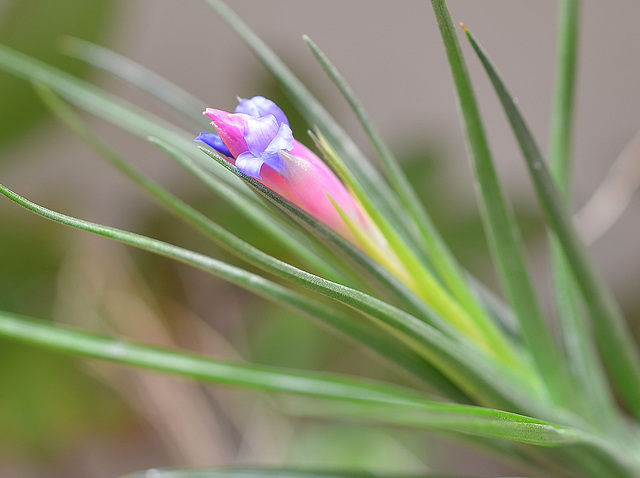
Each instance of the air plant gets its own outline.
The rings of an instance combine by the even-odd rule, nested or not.
[[[548,162],[494,64],[469,29],[454,26],[444,0],[432,0],[456,89],[470,158],[475,171],[484,228],[509,310],[495,305],[501,301],[462,268],[432,223],[428,212],[347,83],[316,44],[305,36],[305,42],[356,113],[384,166],[381,174],[303,84],[237,16],[218,0],[207,0],[273,73],[312,128],[315,153],[294,138],[285,112],[263,96],[241,100],[234,113],[206,107],[204,114],[212,120],[212,127],[195,138],[206,106],[152,73],[100,47],[74,41],[73,55],[111,72],[156,96],[197,125],[190,132],[157,118],[92,85],[0,45],[0,68],[30,81],[51,110],[123,172],[180,219],[241,260],[266,273],[262,275],[160,240],[58,213],[27,200],[3,185],[0,190],[8,199],[46,218],[188,264],[325,324],[375,353],[413,381],[403,386],[358,377],[225,362],[177,349],[165,349],[72,329],[0,311],[0,336],[82,357],[91,357],[215,383],[301,397],[290,405],[296,414],[439,431],[459,436],[547,476],[640,477],[638,422],[640,415],[640,359],[623,316],[573,226],[568,198],[579,7],[579,0],[561,0],[557,82],[550,157]],[[466,36],[490,78],[522,152],[548,226],[561,327],[555,337],[537,298],[509,202],[500,185],[459,41],[458,34]],[[146,177],[83,124],[70,105],[84,109],[156,145],[260,231],[288,248],[300,267],[268,254],[236,236]],[[194,471],[153,471],[159,476],[354,476],[336,470],[320,474],[311,470],[210,470]]]

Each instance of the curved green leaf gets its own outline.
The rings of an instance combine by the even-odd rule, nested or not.
[[[330,164],[360,203],[380,230],[391,248],[410,276],[412,287],[427,303],[446,320],[488,353],[514,367],[522,367],[522,362],[500,331],[484,312],[478,316],[471,316],[450,294],[395,232],[393,228],[377,210],[363,190],[358,180],[345,166],[320,134],[317,138],[317,143],[324,153]]]
[[[557,402],[564,403],[568,401],[567,393],[566,372],[557,346],[543,315],[533,287],[520,237],[508,202],[504,195],[497,175],[472,85],[450,15],[445,0],[431,0],[449,62],[459,102],[463,124],[477,180],[482,216],[490,248],[504,288],[520,325],[524,339],[538,369],[540,378],[546,382],[546,388]]]
[[[302,416],[345,419],[357,418],[406,427],[440,430],[507,440],[541,446],[556,446],[580,441],[579,434],[571,429],[554,425],[531,418],[486,408],[440,403],[432,403],[427,407],[418,408],[399,406],[390,407],[386,404],[366,403],[320,402],[315,400],[299,402],[287,406],[286,410]]]
[[[590,409],[587,413],[590,420],[605,429],[610,427],[617,419],[615,415],[615,400],[610,390],[590,327],[586,312],[565,257],[556,238],[550,236],[551,257],[555,282],[556,298],[568,362],[578,384],[583,389],[575,400],[584,402]],[[571,153],[574,134],[573,124],[577,69],[579,32],[580,0],[563,0],[559,2],[558,17],[556,76],[550,134],[550,165],[554,179],[569,209],[571,202]]]
[[[227,363],[202,356],[164,348],[147,346],[61,327],[0,311],[0,335],[6,338],[63,352],[166,372],[222,384],[239,386],[274,392],[300,395],[334,400],[344,403],[331,411],[346,416],[363,415],[391,423],[429,428],[443,429],[485,437],[498,438],[541,446],[557,446],[586,440],[577,431],[535,419],[502,411],[469,406],[428,401],[412,390],[382,383],[333,374],[292,371],[257,365]]]
[[[130,84],[148,93],[178,112],[186,119],[201,127],[208,127],[210,122],[200,114],[206,104],[180,87],[130,59],[102,46],[76,38],[68,37],[63,40],[62,47],[63,52],[101,69]]]
[[[562,196],[555,184],[547,167],[544,157],[524,119],[502,79],[484,51],[467,30],[467,34],[480,58],[494,86],[517,139],[524,157],[540,203],[546,218],[560,245],[590,313],[596,337],[606,364],[624,397],[636,416],[640,418],[640,355],[624,318],[610,290],[600,277],[589,257],[586,247],[580,242]]]
[[[128,132],[146,140],[150,136],[161,137],[166,143],[199,161],[202,157],[194,147],[193,134],[151,114],[95,86],[46,64],[22,54],[0,44],[0,69],[32,82],[43,83],[70,102],[91,113],[106,120]],[[261,203],[241,182],[226,174],[216,175],[220,170],[207,169],[208,173],[216,176],[219,181],[225,183],[260,207]],[[204,167],[216,166],[207,161]]]
[[[340,310],[279,285],[263,277],[206,256],[143,236],[91,223],[53,212],[29,202],[0,185],[0,192],[30,210],[57,222],[98,234],[187,263],[242,287],[264,298],[300,311],[326,324],[350,338],[372,349],[381,356],[403,368],[426,382],[441,393],[454,399],[467,402],[468,398],[444,376],[417,354],[403,348],[399,343],[376,330],[360,324]],[[177,202],[166,193],[156,191],[163,201],[170,202],[172,207],[189,216],[189,220],[209,234],[214,230],[231,235],[185,204]],[[230,251],[236,254],[243,252],[241,248]],[[277,260],[262,253],[267,259]],[[243,243],[236,238],[235,242]]]
[[[480,403],[509,410],[520,410],[544,416],[552,411],[541,405],[532,383],[493,362],[485,355],[464,341],[455,341],[413,316],[387,303],[359,291],[313,276],[310,287],[355,309],[382,327],[445,374],[454,383]],[[292,291],[271,282],[264,278],[201,254],[147,237],[110,227],[92,223],[57,213],[37,205],[21,197],[4,186],[0,185],[0,193],[29,210],[54,221],[116,240],[188,264],[246,288],[270,300],[278,300],[285,304],[297,301],[297,307],[303,311],[307,304],[307,298],[300,295],[291,296]]]
[[[346,261],[358,270],[373,278],[379,284],[401,301],[402,306],[421,319],[441,330],[452,331],[448,324],[430,310],[423,301],[386,269],[340,235],[309,214],[253,178],[244,174],[226,160],[206,149],[199,148],[206,154],[232,173],[244,181],[267,201],[303,227],[326,244]]]
[[[376,401],[400,404],[409,404],[422,401],[421,394],[405,388],[352,377],[328,374],[285,370],[273,367],[223,362],[203,356],[172,349],[135,344],[127,341],[84,332],[0,311],[0,335],[8,339],[48,348],[56,351],[111,361],[223,384],[246,387],[273,392],[288,393],[350,401]]]
[[[115,167],[150,194],[172,213],[188,222],[198,227],[198,224],[211,222],[205,218],[143,174],[96,135],[67,104],[45,85],[36,83],[34,87],[41,98],[56,116]],[[329,277],[337,276],[341,277],[331,265],[330,261],[322,255],[319,249],[304,241],[291,226],[263,209],[259,209],[250,204],[240,195],[220,182],[212,181],[211,177],[202,172],[205,181],[213,186],[214,191],[230,203],[264,232],[283,244],[319,272]],[[163,143],[155,143],[174,157],[177,153]]]
[[[152,469],[128,475],[122,478],[447,478],[441,475],[426,474],[428,475],[386,474],[359,472],[340,472],[286,469],[262,468],[211,468],[207,469]],[[466,478],[474,478],[470,476]]]
[[[306,34],[304,40],[318,60],[325,71],[336,85],[352,108],[378,154],[385,169],[386,175],[405,208],[411,216],[420,233],[430,257],[439,273],[448,287],[465,308],[489,334],[494,333],[493,328],[485,312],[480,305],[477,298],[472,292],[459,266],[434,225],[427,211],[422,204],[395,157],[384,141],[350,86],[324,53]]]

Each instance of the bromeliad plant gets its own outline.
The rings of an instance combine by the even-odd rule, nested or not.
[[[277,281],[192,251],[148,237],[71,217],[39,206],[0,185],[0,193],[40,216],[186,263],[327,324],[413,377],[414,388],[332,374],[303,372],[224,362],[178,350],[162,349],[64,328],[1,311],[0,333],[2,337],[81,356],[92,357],[209,381],[308,398],[294,403],[295,413],[311,416],[356,419],[381,425],[396,425],[455,433],[548,476],[640,477],[638,421],[640,417],[640,358],[618,307],[593,266],[572,225],[568,197],[579,0],[561,0],[558,67],[550,163],[545,160],[522,115],[492,62],[469,30],[462,28],[487,72],[518,140],[549,227],[561,330],[555,338],[537,300],[515,224],[498,179],[456,32],[444,0],[432,0],[453,76],[478,187],[486,234],[510,310],[496,305],[499,301],[461,268],[444,243],[400,168],[344,79],[317,46],[305,36],[308,46],[352,107],[376,149],[384,169],[384,179],[316,99],[262,41],[219,0],[208,0],[278,79],[315,131],[310,133],[323,159],[294,139],[286,114],[270,100],[259,96],[241,100],[234,113],[208,108],[204,112],[214,125],[195,139],[209,147],[195,147],[192,134],[121,101],[96,87],[7,48],[0,46],[0,68],[31,81],[53,112],[170,211],[238,258],[282,280]],[[68,102],[152,142],[238,211],[259,230],[285,245],[303,265],[297,267],[265,253],[216,224],[135,169],[82,123]],[[101,47],[77,41],[72,44],[71,54],[117,75],[156,96],[200,127],[202,104],[173,84]],[[313,472],[252,470],[250,476],[316,476]],[[192,476],[224,476],[241,471],[206,470]],[[191,476],[190,472],[165,472],[160,476]],[[627,408],[616,403],[614,388]]]

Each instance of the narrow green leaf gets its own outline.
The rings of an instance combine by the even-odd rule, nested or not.
[[[523,154],[539,200],[546,218],[561,246],[590,314],[600,349],[612,376],[633,412],[640,418],[640,356],[624,318],[610,290],[599,276],[589,257],[587,250],[580,241],[574,228],[563,197],[555,185],[540,149],[512,97],[484,51],[468,31],[467,34],[487,71],[509,120]]]
[[[424,475],[408,474],[397,475],[361,472],[323,471],[265,468],[209,468],[207,469],[152,469],[137,473],[125,476],[124,478],[446,478],[441,475],[434,475],[430,474]]]
[[[405,244],[371,202],[362,189],[359,182],[340,160],[321,134],[315,138],[317,143],[326,156],[329,162],[378,227],[387,241],[392,250],[413,280],[410,284],[415,291],[437,312],[488,353],[503,361],[510,366],[517,368],[523,367],[523,363],[506,341],[505,338],[485,314],[472,318],[447,292]]]
[[[573,116],[576,82],[578,51],[580,6],[582,0],[560,0],[559,5],[559,11],[555,89],[551,122],[551,163],[559,188],[567,192],[570,192],[571,151],[573,136]]]
[[[473,397],[480,403],[503,409],[528,411],[539,416],[544,416],[551,411],[538,402],[536,391],[531,389],[532,384],[493,363],[466,343],[455,341],[415,317],[400,310],[387,303],[359,291],[314,276],[308,286],[361,312],[364,316],[379,324],[387,331],[437,368],[466,393]],[[135,247],[177,260],[218,276],[271,300],[289,305],[293,302],[298,309],[305,310],[309,298],[297,294],[264,278],[201,254],[147,237],[110,227],[92,223],[58,213],[39,206],[21,197],[1,184],[0,193],[28,210],[59,223],[104,236]]]
[[[342,264],[327,250],[303,235],[289,222],[273,212],[268,208],[258,208],[231,189],[221,184],[188,156],[177,151],[160,139],[151,137],[150,141],[159,147],[181,166],[204,184],[209,189],[231,203],[244,215],[262,228],[288,248],[299,254],[321,275],[326,278],[348,284],[362,284],[362,280],[351,270]],[[222,243],[227,240],[223,238]]]
[[[71,108],[46,86],[36,83],[34,87],[41,98],[58,118],[120,171],[149,193],[173,214],[202,230],[206,228],[209,221],[136,169],[130,162],[123,158],[113,149],[92,132]],[[325,277],[346,279],[331,266],[331,259],[302,238],[295,229],[269,212],[256,208],[233,190],[220,183],[212,180],[210,176],[203,172],[204,179],[216,193],[235,207],[242,214],[264,232],[287,247]],[[174,156],[179,154],[161,142],[156,142],[162,149]],[[244,257],[242,253],[237,254],[240,258]],[[228,244],[222,241],[222,246]]]
[[[88,83],[0,44],[0,69],[30,81],[44,84],[73,104],[145,140],[150,136],[161,137],[164,141],[185,154],[190,155],[197,161],[203,158],[194,147],[193,134],[155,116]],[[261,208],[261,202],[239,181],[227,174],[217,175],[221,170],[217,169],[207,169],[208,173],[216,176],[218,180],[237,190],[239,194],[243,194]],[[204,166],[212,166],[211,161]]]
[[[62,48],[63,52],[105,71],[143,91],[148,93],[176,111],[192,123],[201,127],[208,127],[209,121],[201,115],[206,103],[198,99],[185,90],[134,61],[100,45],[76,38],[67,37],[63,39]]]
[[[378,473],[373,474],[364,472],[319,471],[273,468],[208,468],[206,469],[152,469],[137,473],[125,476],[124,478],[445,478],[440,475],[382,475]]]
[[[548,324],[546,323],[535,294],[527,266],[524,251],[515,221],[498,179],[472,85],[448,9],[444,0],[430,0],[439,26],[455,84],[468,145],[479,186],[481,212],[491,251],[497,266],[501,281],[520,324],[524,339],[538,369],[541,379],[547,382],[547,388],[556,400],[562,403],[566,401],[566,373]]]
[[[387,291],[392,293],[395,298],[401,301],[402,306],[428,323],[433,325],[441,330],[447,330],[447,324],[433,314],[426,304],[386,269],[372,259],[340,235],[309,214],[253,178],[242,173],[232,164],[207,149],[201,148],[202,151],[232,173],[243,180],[267,201],[321,240],[356,269],[371,277]]]
[[[368,347],[384,358],[424,381],[444,395],[465,402],[469,399],[446,378],[422,358],[401,346],[398,342],[371,328],[357,322],[343,312],[329,305],[288,289],[260,276],[203,255],[131,233],[93,224],[49,211],[25,200],[0,185],[1,192],[25,207],[52,220],[118,240],[189,264],[204,270],[246,289],[268,300],[284,305],[307,315],[336,330],[347,337]],[[290,278],[293,274],[285,275],[276,267],[281,263],[283,271],[298,270],[267,255],[240,240],[147,179],[144,185],[156,198],[217,242],[224,246],[226,250],[262,268],[271,270],[278,275]],[[305,284],[304,278],[316,277],[299,270],[299,277],[296,282]]]
[[[360,178],[367,193],[372,199],[378,208],[396,228],[403,237],[410,237],[414,231],[401,206],[398,199],[392,192],[388,185],[352,140],[329,113],[315,97],[274,52],[221,0],[205,0],[237,34],[256,55],[283,86],[297,108],[303,115],[309,124],[317,126],[324,133],[351,170]]]
[[[358,404],[331,402],[320,402],[313,400],[293,403],[286,409],[298,415],[317,417],[327,417],[344,419],[355,417],[401,426],[451,431],[507,440],[541,446],[554,446],[571,443],[578,441],[576,434],[571,430],[527,417],[485,408],[439,403],[431,403],[429,407],[418,409],[411,407],[396,406],[392,411],[388,405],[378,403]]]
[[[194,354],[172,349],[140,345],[127,341],[84,332],[0,311],[0,335],[5,338],[58,351],[156,370],[207,381],[281,393],[288,393],[350,401],[368,401],[409,405],[423,401],[419,393],[402,387],[351,377],[323,373],[294,371],[258,365],[229,363]]]
[[[203,158],[198,149],[194,148],[193,135],[178,128],[85,82],[40,62],[0,45],[0,68],[34,82],[46,85],[72,103],[146,140],[149,136],[160,137],[168,144],[196,162]],[[254,221],[261,222],[263,227],[271,228],[271,233],[278,234],[277,229],[291,232],[290,239],[296,238],[300,235],[264,207],[263,203],[240,182],[230,175],[226,174],[218,175],[211,167],[218,167],[214,162],[206,161],[203,167],[199,169],[201,176],[206,176],[208,186],[242,213]]]
[[[407,212],[408,211],[420,233],[421,237],[438,272],[446,284],[465,309],[475,318],[481,327],[487,327],[486,331],[489,335],[493,332],[487,316],[470,288],[460,267],[443,240],[399,164],[350,86],[324,53],[306,34],[303,38],[325,71],[341,92],[353,110],[374,147],[385,169],[386,175]]]
[[[137,473],[125,476],[124,478],[446,478],[441,475],[422,475],[410,474],[394,475],[377,473],[355,472],[308,471],[291,469],[255,468],[210,468],[208,469],[152,469]]]
[[[0,311],[0,335],[5,338],[62,352],[121,363],[227,385],[234,385],[273,392],[293,394],[334,400],[345,403],[345,407],[333,410],[347,416],[362,414],[399,424],[452,430],[487,437],[498,438],[542,446],[554,446],[582,441],[579,433],[571,429],[523,416],[497,410],[428,401],[415,391],[383,383],[334,374],[293,371],[263,366],[222,362],[207,357],[164,348],[147,346],[70,329]],[[410,416],[415,416],[415,423],[411,423]]]
[[[586,443],[594,443],[591,437],[567,428],[496,410],[477,411],[483,409],[458,405],[447,405],[424,400],[421,395],[411,390],[383,383],[332,374],[294,371],[257,365],[229,363],[182,351],[136,344],[120,339],[116,339],[59,326],[6,312],[0,310],[0,337],[11,340],[60,352],[158,371],[224,385],[237,386],[277,393],[293,394],[346,402],[361,403],[364,407],[375,404],[386,405],[391,416],[397,408],[403,415],[407,409],[421,416],[442,417],[443,421],[458,418],[465,414],[486,414],[485,420],[495,423],[495,427],[487,426],[487,430],[464,430],[479,436],[504,436],[543,446]],[[607,448],[594,450],[602,452]]]
[[[582,390],[574,399],[577,402],[584,402],[589,409],[587,418],[605,428],[611,428],[617,421],[615,401],[609,388],[597,350],[593,335],[568,264],[557,239],[550,236],[552,265],[555,282],[556,300],[563,332],[565,348],[570,368]],[[550,167],[558,189],[563,192],[565,202],[570,210],[571,198],[571,154],[573,135],[573,118],[578,52],[580,0],[562,0],[559,4],[556,71],[556,82],[551,123]]]
[[[88,129],[67,105],[62,102],[51,90],[41,85],[36,85],[36,89],[41,97],[54,112],[72,129],[121,171],[150,194],[171,212],[214,240],[229,252],[259,267],[272,258],[252,248],[220,227],[149,179],[105,144]],[[414,354],[398,349],[398,345],[374,330],[362,326],[341,312],[323,304],[308,299],[306,313],[313,312],[315,317],[354,340],[364,344],[388,359],[410,371],[415,375],[432,384],[445,395],[465,401],[465,396],[439,373]],[[158,143],[167,153],[175,155],[176,153],[165,145]],[[251,260],[258,255],[258,260]]]

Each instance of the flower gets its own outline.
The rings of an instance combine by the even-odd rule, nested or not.
[[[356,244],[356,240],[333,204],[332,200],[364,231],[374,233],[377,229],[358,203],[336,176],[321,159],[301,143],[295,140],[286,115],[274,102],[261,96],[257,96],[250,99],[242,99],[234,113],[208,108],[203,113],[211,118],[217,133],[201,133],[195,140],[207,144],[225,156],[242,172],[257,179],[271,189],[295,204]]]

